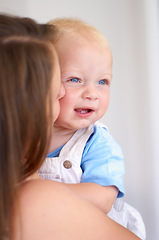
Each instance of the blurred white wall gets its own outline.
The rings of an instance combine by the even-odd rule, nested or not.
[[[155,240],[159,239],[159,228],[156,226],[159,221],[159,190],[158,186],[159,180],[159,115],[159,66],[159,0],[82,0],[78,1],[74,0],[22,0],[0,0],[0,12],[12,13],[17,15],[31,17],[41,22],[45,22],[56,17],[79,17],[98,28],[107,38],[111,46],[114,58],[113,75],[113,80],[111,88],[111,95],[109,108],[102,120],[108,127],[113,136],[122,147],[125,158],[126,173],[125,180],[126,195],[125,200],[139,210],[143,217],[146,227],[148,240]]]

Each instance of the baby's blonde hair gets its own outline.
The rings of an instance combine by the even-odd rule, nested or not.
[[[58,18],[51,20],[47,23],[50,25],[54,25],[57,29],[59,34],[57,36],[57,42],[64,37],[66,37],[66,38],[71,36],[73,38],[81,38],[86,40],[90,42],[94,41],[98,44],[108,47],[109,45],[106,39],[102,33],[94,27],[83,21],[77,18]]]

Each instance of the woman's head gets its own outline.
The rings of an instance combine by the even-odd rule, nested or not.
[[[40,109],[45,108],[44,100],[48,92],[50,92],[53,86],[55,92],[50,98],[50,103],[52,97],[53,105],[55,104],[54,100],[56,97],[56,92],[59,91],[60,83],[58,84],[59,79],[57,79],[55,83],[56,85],[50,83],[55,74],[59,78],[59,69],[57,57],[52,44],[54,38],[56,38],[56,31],[54,27],[47,24],[38,24],[35,20],[28,18],[23,18],[10,15],[0,14],[0,31],[1,53],[0,59],[1,71],[1,79],[0,83],[4,87],[3,91],[1,85],[1,98],[6,97],[7,108],[11,107],[9,100],[12,96],[16,108],[11,108],[12,112],[17,111],[14,117],[14,120],[20,116],[21,121],[23,116],[30,119],[32,118],[32,123],[25,121],[34,130],[29,133],[27,129],[23,129],[22,134],[25,130],[27,134],[34,135],[32,141],[36,140],[36,134],[31,134],[39,127],[40,133],[38,133],[40,138],[40,134],[45,131],[46,125],[39,126],[43,120],[41,118],[37,120],[33,115],[36,114],[43,114],[42,118],[46,117],[42,110]],[[57,108],[56,106],[56,111],[51,109],[49,112],[49,116],[58,114]],[[35,152],[32,155],[32,159],[36,156]],[[26,107],[29,107],[29,116],[28,113]],[[30,174],[30,172],[24,171],[25,174]],[[54,120],[58,116],[52,116]],[[38,143],[39,147],[41,142],[39,139]],[[60,98],[62,93],[56,98]],[[36,128],[33,127],[35,123]],[[26,133],[22,136],[25,137]],[[5,82],[2,82],[3,78]],[[47,140],[43,140],[44,143]],[[6,108],[3,110],[7,111]],[[39,150],[35,151],[39,152]]]

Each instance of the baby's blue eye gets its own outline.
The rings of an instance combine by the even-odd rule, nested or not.
[[[71,78],[70,81],[73,82],[79,82],[79,79],[77,78]]]
[[[106,80],[100,80],[98,83],[102,85],[105,85],[106,84]]]

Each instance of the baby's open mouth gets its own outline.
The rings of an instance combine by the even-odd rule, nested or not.
[[[79,108],[74,110],[78,113],[84,114],[89,113],[95,110],[91,109],[83,109]]]

